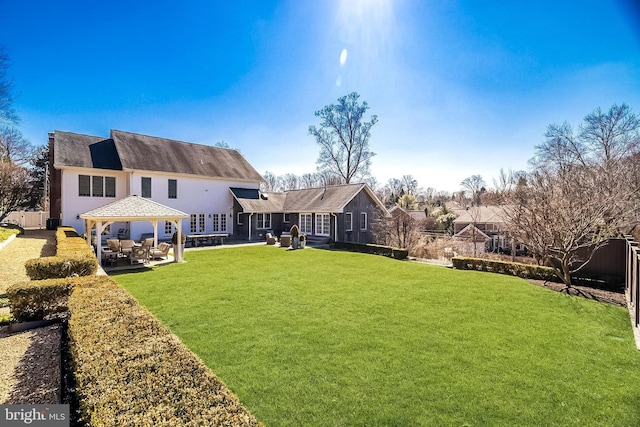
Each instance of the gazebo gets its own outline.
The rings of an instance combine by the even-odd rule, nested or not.
[[[86,221],[86,232],[88,244],[91,245],[91,231],[95,226],[96,232],[96,255],[99,261],[102,257],[102,246],[101,237],[102,233],[107,226],[115,222],[148,221],[152,223],[154,231],[154,247],[157,247],[158,233],[157,226],[159,221],[171,221],[174,225],[177,232],[177,243],[174,249],[174,262],[182,262],[182,220],[190,216],[183,212],[142,197],[134,195],[118,200],[81,214],[80,217]]]

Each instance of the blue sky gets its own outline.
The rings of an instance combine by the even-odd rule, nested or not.
[[[20,129],[35,145],[45,144],[48,131],[59,130],[106,136],[115,129],[212,145],[221,140],[240,150],[259,172],[302,174],[315,171],[318,148],[307,127],[320,123],[313,113],[351,91],[358,91],[380,120],[373,128],[370,144],[374,153],[372,172],[382,186],[389,179],[411,173],[422,187],[456,191],[465,177],[480,173],[490,185],[500,168],[525,169],[548,124],[566,121],[576,125],[592,110],[625,102],[640,114],[640,9],[633,0],[508,2],[403,0],[241,1],[61,1],[0,0],[0,41],[8,50],[17,97],[15,106],[23,121]]]

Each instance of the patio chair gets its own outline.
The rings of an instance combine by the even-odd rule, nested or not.
[[[116,239],[107,239],[107,243],[108,247],[111,251],[116,253],[119,254],[120,252],[120,241]]]
[[[149,253],[148,249],[140,246],[136,246],[134,247],[133,247],[129,257],[131,265],[132,264],[137,263],[141,260],[144,264],[148,263],[149,259]]]
[[[121,240],[120,243],[120,250],[123,256],[130,256],[131,252],[135,245],[135,242],[132,240]]]
[[[142,241],[141,246],[150,249],[153,247],[154,243],[154,238],[146,238]]]
[[[290,247],[291,243],[291,236],[289,235],[285,235],[283,234],[280,239],[280,247],[284,247],[286,248]]]
[[[171,246],[167,243],[160,243],[157,248],[151,248],[149,252],[149,258],[152,259],[161,259],[165,258],[165,260],[168,256],[168,253]]]
[[[269,245],[275,245],[277,240],[276,239],[271,233],[266,233],[266,244]]]

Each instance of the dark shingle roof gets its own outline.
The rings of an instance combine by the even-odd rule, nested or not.
[[[237,151],[120,131],[111,130],[111,138],[105,138],[58,131],[54,132],[54,164],[57,168],[66,166],[118,170],[126,170],[151,171],[177,173],[254,182],[262,181],[262,177]]]
[[[172,140],[120,131],[112,130],[110,135],[114,141],[124,169],[167,172],[250,181],[262,181],[260,174],[235,150],[221,148]]]
[[[119,159],[113,140],[105,138],[60,131],[55,131],[54,166],[66,166],[103,169],[118,170],[122,170],[122,166]]]
[[[295,190],[290,190],[284,193],[268,193],[267,198],[260,197],[257,190],[239,189],[235,188],[231,189],[236,199],[241,205],[245,213],[274,212],[294,213],[307,212],[325,212],[335,213],[340,212],[362,190],[367,191],[377,205],[384,209],[384,207],[373,194],[365,184],[345,184],[341,185]]]

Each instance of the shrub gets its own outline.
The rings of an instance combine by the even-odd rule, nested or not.
[[[0,229],[11,230],[15,231],[11,234],[23,235],[24,233],[24,229],[20,226],[16,224],[7,223],[4,223],[0,224]]]
[[[96,277],[91,286],[77,286],[69,300],[70,317],[68,331],[81,419],[90,426],[193,425],[222,425],[245,426],[260,425],[242,405],[234,394],[174,335],[128,293],[106,277]]]
[[[0,242],[2,242],[14,235],[18,235],[23,234],[18,229],[6,227],[2,226],[1,228],[0,226]]]
[[[18,321],[42,320],[46,316],[67,311],[67,305],[68,299],[79,278],[65,278],[63,279],[53,279],[38,281],[32,281],[19,283],[11,286],[6,291],[11,307],[13,315]]]
[[[25,264],[26,272],[29,278],[33,280],[40,280],[58,278],[62,278],[76,275],[79,276],[89,276],[95,274],[98,268],[98,262],[91,247],[81,238],[73,228],[67,227],[59,227],[56,232],[57,246],[56,256],[52,257],[45,257],[28,260]]]
[[[372,244],[365,244],[349,242],[334,242],[334,247],[338,249],[385,256],[400,260],[406,259],[408,256],[408,251],[405,249],[395,248],[387,246]]]
[[[550,267],[540,266],[536,265],[478,258],[454,257],[452,261],[454,268],[464,270],[472,270],[483,271],[516,276],[524,278],[551,281],[558,281],[560,280],[556,274],[554,269]]]

